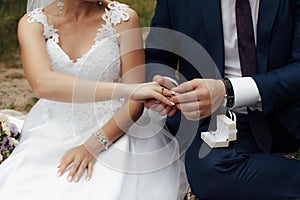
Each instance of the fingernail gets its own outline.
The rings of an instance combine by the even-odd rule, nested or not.
[[[171,91],[171,94],[174,95],[177,93],[175,91]]]
[[[67,180],[70,182],[72,181],[72,176],[69,176]]]
[[[59,168],[61,164],[60,162],[57,166],[57,168]]]
[[[174,106],[175,106],[175,103],[171,102],[169,103]]]
[[[60,177],[61,176],[61,172],[57,172],[57,177]]]
[[[90,177],[87,177],[86,180],[89,181],[90,179]]]
[[[79,177],[75,177],[74,182],[78,182],[79,181]]]

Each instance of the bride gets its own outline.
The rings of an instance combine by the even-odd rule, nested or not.
[[[0,195],[12,199],[30,200],[35,199],[63,200],[67,199],[80,200],[86,199],[93,200],[99,199],[108,200],[132,200],[181,199],[186,191],[186,180],[177,142],[169,133],[162,128],[164,123],[163,118],[148,110],[143,110],[143,100],[153,98],[170,106],[175,105],[167,98],[173,95],[171,91],[161,87],[156,83],[144,83],[144,52],[137,14],[126,5],[114,1],[98,0],[28,0],[28,12],[19,22],[18,31],[23,67],[27,78],[36,96],[40,99],[32,109],[24,121],[21,140],[10,157],[0,165]]]

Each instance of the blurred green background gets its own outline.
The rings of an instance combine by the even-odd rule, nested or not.
[[[0,0],[0,63],[4,63],[7,68],[17,68],[21,67],[19,59],[19,48],[17,39],[16,34],[17,25],[19,18],[25,14],[27,0]],[[119,0],[119,2],[125,3],[129,5],[129,6],[137,11],[140,17],[141,27],[148,27],[153,14],[155,8],[156,2],[155,0]]]

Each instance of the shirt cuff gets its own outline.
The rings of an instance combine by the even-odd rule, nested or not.
[[[249,106],[248,107],[258,108],[260,104],[260,99],[261,99],[258,88],[254,80],[250,77],[244,77],[240,78],[228,78],[231,82],[234,92],[234,97],[235,99],[233,108],[237,108]]]

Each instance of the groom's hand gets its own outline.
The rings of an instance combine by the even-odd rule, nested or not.
[[[178,109],[180,109],[187,119],[195,121],[202,119],[209,116],[219,108],[223,101],[225,93],[226,93],[224,84],[222,80],[206,79],[196,79],[189,81],[182,84],[177,87],[172,89],[172,90],[176,92],[175,96],[171,98],[171,101],[176,104]]]
[[[159,113],[161,116],[165,116],[166,115],[171,116],[175,114],[177,110],[177,107],[175,106],[169,106],[162,102],[155,99],[150,99],[145,101],[145,107]],[[174,83],[167,78],[163,77],[159,75],[155,75],[157,76],[154,76],[153,81],[157,82],[159,84],[163,87],[168,88],[166,89],[171,89],[175,87]]]

